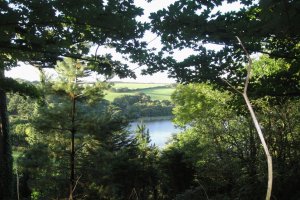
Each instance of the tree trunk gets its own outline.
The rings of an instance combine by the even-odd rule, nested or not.
[[[12,199],[12,155],[9,136],[9,127],[7,109],[7,105],[6,94],[4,90],[0,84],[0,200],[8,200]],[[5,76],[4,75],[4,70],[0,68],[0,80],[4,80]]]
[[[71,98],[72,105],[71,114],[71,143],[70,162],[70,181],[69,185],[70,189],[69,194],[69,200],[73,200],[75,199],[74,195],[75,187],[76,187],[75,180],[75,136],[77,131],[76,128],[75,120],[76,114],[76,105],[77,95],[75,91],[75,90],[69,94]],[[75,68],[76,69],[76,73],[74,79],[74,84],[76,88],[77,86],[77,68],[80,67],[76,65],[80,63],[76,63]]]
[[[74,96],[72,99],[72,110],[71,133],[71,145],[70,162],[70,187],[69,200],[73,200],[74,199],[73,195],[75,184],[75,144],[74,146],[76,130],[75,127],[75,120],[76,104],[76,100]]]
[[[255,139],[255,133],[253,129],[252,124],[254,122],[249,121],[249,151],[250,149],[249,158],[249,163],[248,161],[249,167],[248,167],[250,178],[252,181],[252,183],[256,183],[257,181],[256,174],[257,176],[257,147]]]
[[[256,129],[262,145],[267,159],[268,173],[268,180],[267,189],[266,200],[270,200],[271,198],[272,187],[273,179],[273,173],[272,158],[267,145],[265,141],[264,136],[262,132],[256,116],[254,112],[246,92],[244,92],[243,96],[249,111],[254,124]]]
[[[239,37],[237,37],[238,40],[243,49],[247,56],[249,61],[249,63],[247,67],[247,74],[246,78],[243,92],[241,92],[237,90],[243,97],[247,106],[254,124],[265,153],[267,159],[268,173],[268,180],[267,189],[266,200],[270,200],[271,198],[272,189],[273,177],[273,170],[272,157],[270,153],[263,134],[258,121],[251,104],[247,94],[248,86],[250,81],[250,77],[252,68],[252,60],[249,53],[248,52]]]

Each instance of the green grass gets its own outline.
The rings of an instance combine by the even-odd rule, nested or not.
[[[117,88],[121,88],[136,89],[140,89],[153,87],[164,86],[169,84],[164,84],[148,83],[129,83],[123,82],[125,83],[116,82],[118,83],[114,83],[112,87]]]
[[[133,95],[136,93],[117,93],[108,91],[104,92],[106,93],[105,97],[103,98],[110,101],[113,101],[115,98],[120,97],[126,95]]]
[[[170,100],[171,98],[171,94],[176,90],[173,88],[160,88],[158,89],[155,88],[151,89],[147,89],[140,91],[150,96],[152,100]]]
[[[106,91],[106,94],[105,99],[112,101],[116,98],[119,97],[126,95],[133,95],[137,93],[144,93],[150,96],[152,100],[169,100],[171,99],[171,95],[175,90],[175,88],[172,88],[168,87],[168,84],[152,84],[146,83],[148,84],[142,83],[115,83],[113,87],[116,88],[124,88],[126,87],[130,89],[137,89],[137,90],[130,92],[118,93],[116,92]],[[160,87],[161,88],[156,88],[156,87]],[[162,87],[165,86],[167,87]]]

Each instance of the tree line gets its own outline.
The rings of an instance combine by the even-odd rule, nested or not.
[[[122,114],[129,120],[133,120],[144,117],[153,117],[168,116],[172,116],[172,108],[175,106],[168,100],[151,100],[151,97],[143,93],[138,93],[134,95],[123,95],[125,96],[115,98],[112,103],[114,105],[121,109]]]

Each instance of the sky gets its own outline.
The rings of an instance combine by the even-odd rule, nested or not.
[[[147,66],[139,66],[135,64],[129,63],[127,62],[131,69],[139,68],[135,71],[137,75],[137,79],[131,79],[127,78],[123,79],[120,79],[116,77],[111,80],[112,81],[136,82],[147,83],[172,83],[176,80],[168,78],[167,72],[161,73],[157,73],[151,76],[150,75],[144,76],[140,75],[141,70]],[[19,63],[20,66],[12,68],[12,70],[4,72],[7,77],[9,77],[25,79],[31,81],[35,81],[39,80],[39,71],[35,68],[29,65],[23,63]],[[144,21],[149,21],[148,17],[151,13],[163,8],[167,8],[171,3],[175,2],[175,0],[154,0],[148,3],[144,0],[135,0],[135,4],[140,7],[144,8],[144,15],[137,20]],[[158,48],[161,46],[159,38],[155,34],[148,32],[145,35],[145,40],[150,42],[149,48],[154,47]],[[176,60],[181,61],[190,55],[196,53],[189,49],[184,49],[180,51],[175,51],[174,55],[173,55]],[[240,8],[239,4],[229,4],[222,6],[221,11],[224,12],[231,10],[236,10]],[[104,48],[100,50],[103,52],[111,53],[113,56],[115,58],[122,61],[121,55],[117,55],[110,49],[104,49]],[[46,72],[50,75],[55,75],[54,69],[47,69]],[[211,45],[210,47],[214,49],[221,47]],[[91,79],[92,82],[98,76],[94,76]],[[95,50],[91,49],[91,53]]]

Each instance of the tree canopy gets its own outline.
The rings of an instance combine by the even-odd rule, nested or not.
[[[5,78],[4,71],[17,65],[19,61],[27,62],[40,68],[50,67],[54,67],[56,61],[66,57],[74,58],[84,60],[94,65],[93,70],[99,73],[110,76],[115,74],[121,77],[134,76],[134,73],[129,69],[128,65],[113,60],[111,55],[98,55],[97,51],[99,47],[104,46],[115,48],[117,52],[121,52],[124,55],[131,54],[130,58],[134,59],[139,52],[143,53],[146,43],[140,41],[148,25],[137,21],[136,17],[141,16],[144,11],[140,8],[135,6],[133,0],[126,1],[122,0],[98,1],[99,0],[85,1],[75,0],[61,1],[57,0],[53,1],[44,0],[40,1],[35,0],[31,1],[23,0],[5,0],[0,2],[0,84],[0,164],[0,195],[5,199],[10,199],[10,189],[12,167],[9,134],[6,99],[6,91],[23,92],[34,91],[29,87],[24,89],[24,85],[19,84],[12,79]],[[98,46],[92,56],[89,55],[91,45]]]
[[[163,9],[151,14],[152,31],[159,35],[164,46],[163,51],[171,52],[175,50],[180,50],[184,48],[190,48],[195,51],[195,55],[191,55],[181,62],[177,62],[170,56],[165,58],[169,64],[164,67],[150,67],[147,72],[151,73],[161,70],[168,70],[171,76],[176,78],[181,82],[185,83],[190,82],[201,82],[210,81],[222,86],[226,85],[221,78],[226,78],[234,86],[240,85],[244,79],[246,71],[244,68],[245,57],[245,53],[239,44],[236,35],[240,38],[247,50],[250,54],[259,53],[267,54],[272,58],[278,59],[279,58],[290,64],[289,69],[284,72],[269,77],[268,81],[285,88],[285,91],[279,91],[275,94],[269,91],[271,95],[290,95],[299,95],[299,61],[300,50],[299,46],[300,32],[299,19],[300,21],[300,5],[299,1],[287,1],[267,0],[255,1],[243,0],[237,1],[233,0],[229,1],[199,1],[179,0],[171,4],[167,9]],[[226,3],[235,6],[239,5],[241,7],[236,11],[222,11],[221,7]],[[218,47],[211,49],[208,44],[213,44]]]
[[[95,54],[92,58],[87,58],[91,45],[99,46],[104,45],[116,48],[117,52],[128,53],[134,48],[142,48],[145,44],[139,41],[148,25],[137,21],[135,18],[143,14],[143,10],[135,6],[133,1],[113,0],[105,2],[96,0],[90,1],[34,1],[14,0],[14,1],[1,1],[1,10],[0,53],[3,67],[6,69],[15,66],[17,61],[26,61],[32,63],[39,64],[43,67],[48,67],[56,63],[57,59],[64,57],[87,59],[101,65],[101,72],[111,73],[115,72],[120,75],[126,71],[127,66],[120,63],[112,63],[106,62],[112,58],[104,55],[100,56]]]
[[[182,85],[177,88],[172,97],[175,107],[174,111],[175,117],[174,122],[179,125],[186,127],[185,131],[174,136],[173,140],[162,153],[165,156],[172,153],[181,153],[183,158],[181,162],[187,165],[192,165],[191,169],[195,169],[192,174],[184,173],[191,178],[190,186],[182,194],[178,195],[176,199],[262,199],[266,185],[267,180],[266,165],[261,145],[259,145],[259,138],[248,114],[240,111],[246,109],[242,102],[231,101],[236,97],[229,93],[214,89],[210,84],[195,84]],[[286,97],[263,97],[251,101],[259,117],[261,125],[273,159],[274,167],[274,188],[272,194],[272,198],[283,199],[297,199],[299,195],[294,186],[295,176],[299,176],[299,170],[295,170],[294,166],[298,165],[297,153],[298,149],[295,145],[299,142],[298,129],[299,131],[297,112],[298,113],[299,100],[294,98]],[[165,162],[171,162],[169,157]],[[294,172],[289,173],[290,170]]]

